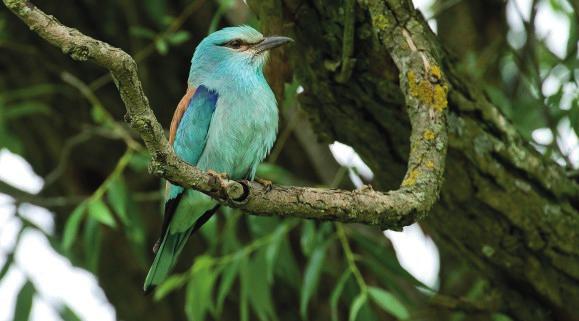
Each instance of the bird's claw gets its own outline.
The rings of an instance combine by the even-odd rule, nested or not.
[[[210,169],[206,171],[208,174],[214,177],[219,177],[221,179],[228,179],[228,175],[225,173],[219,173],[213,170]]]
[[[266,192],[270,192],[272,190],[273,186],[273,185],[272,181],[265,179],[259,178],[255,178],[255,181],[260,184],[264,186]]]
[[[152,249],[152,250],[155,255],[158,251],[160,247],[161,241],[161,239],[158,239],[155,243]]]

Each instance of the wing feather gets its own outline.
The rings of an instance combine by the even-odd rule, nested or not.
[[[189,103],[177,125],[173,146],[177,155],[185,161],[192,165],[196,165],[204,149],[210,124],[216,107],[218,96],[216,92],[209,90],[203,86],[199,86],[195,91]]]
[[[178,126],[183,116],[189,105],[191,99],[196,91],[195,87],[188,87],[185,94],[178,104],[173,116],[170,127],[169,138],[169,144],[173,145]]]
[[[216,107],[218,96],[216,92],[209,90],[202,85],[195,89],[189,88],[177,107],[172,120],[170,132],[170,141],[178,157],[192,165],[196,165],[204,149],[211,120]],[[183,188],[168,182],[166,186],[166,192],[165,209],[160,240],[162,240],[168,228],[184,192]]]

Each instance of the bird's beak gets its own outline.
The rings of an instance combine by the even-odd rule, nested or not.
[[[285,44],[289,42],[295,41],[291,38],[282,36],[271,36],[269,37],[265,37],[263,41],[255,45],[255,49],[258,53],[266,51],[280,46]]]

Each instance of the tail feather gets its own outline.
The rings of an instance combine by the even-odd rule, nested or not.
[[[183,249],[194,227],[191,228],[183,232],[173,234],[171,233],[166,233],[157,253],[145,281],[144,290],[147,293],[151,292],[154,288],[165,280],[168,276],[175,264],[179,255]]]
[[[155,258],[146,278],[144,286],[145,293],[151,292],[155,287],[163,282],[169,275],[176,263],[179,255],[182,251],[190,235],[199,229],[203,224],[207,222],[219,206],[216,201],[205,195],[197,191],[189,190],[184,192],[177,187],[171,186],[174,190],[173,196],[166,201],[164,220],[160,238],[157,242],[154,247]]]

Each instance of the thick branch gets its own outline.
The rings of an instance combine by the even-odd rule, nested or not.
[[[415,45],[420,42],[420,35],[416,28],[408,28],[412,20],[399,24],[405,18],[379,1],[370,2],[369,6],[378,35],[401,71],[400,77],[412,125],[411,146],[407,173],[400,189],[385,193],[377,192],[369,188],[356,191],[330,190],[326,189],[274,186],[270,189],[253,182],[248,183],[232,181],[209,175],[177,158],[164,135],[163,129],[156,118],[143,91],[137,72],[137,65],[130,55],[101,41],[96,40],[63,25],[53,17],[47,15],[28,1],[22,0],[3,0],[6,6],[43,38],[76,60],[83,61],[89,60],[109,70],[115,81],[127,110],[126,119],[141,136],[152,157],[151,172],[177,184],[204,192],[227,205],[240,208],[257,215],[275,215],[362,223],[387,228],[399,228],[414,221],[419,214],[427,213],[436,200],[441,186],[447,145],[446,126],[447,87],[445,79],[441,72],[436,55]]]

